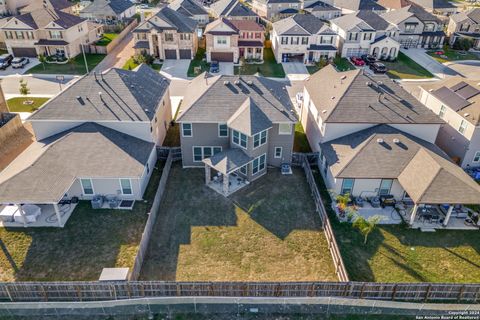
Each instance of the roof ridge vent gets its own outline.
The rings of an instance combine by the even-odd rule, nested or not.
[[[382,138],[377,138],[376,142],[377,140],[377,143],[381,144],[385,142],[384,141]]]

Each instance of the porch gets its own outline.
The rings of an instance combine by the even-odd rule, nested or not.
[[[76,207],[77,203],[65,203],[61,204],[48,204],[26,205],[6,205],[0,206],[0,227],[64,227],[67,221]]]
[[[470,209],[460,205],[416,205],[398,210],[404,219],[409,222],[411,228],[416,229],[420,229],[426,231],[439,229],[456,230],[477,230],[480,228],[477,221],[477,224],[472,217],[478,216],[479,214]]]
[[[48,57],[53,56],[60,57],[64,57],[67,59],[71,56],[69,51],[68,49],[69,43],[63,40],[56,40],[40,39],[39,41],[34,44],[38,47],[37,51],[42,54],[43,54]]]
[[[239,47],[239,58],[243,58],[248,61],[248,60],[263,61],[263,43],[260,41],[239,41],[238,45]]]

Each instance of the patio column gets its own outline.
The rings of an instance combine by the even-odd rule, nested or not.
[[[413,208],[410,220],[410,225],[413,225],[416,215],[418,209],[418,205],[416,203]]]
[[[454,205],[451,204],[448,209],[446,216],[443,223],[443,226],[446,227],[448,223],[454,208]]]
[[[53,204],[56,215],[58,222],[59,227],[63,227],[63,225],[61,219],[60,211],[57,203],[55,203]]]
[[[229,174],[224,174],[223,179],[223,192],[225,196],[227,196],[229,192]]]
[[[27,220],[21,204],[17,204],[17,205],[19,212],[21,215],[23,219],[24,228],[25,227],[27,227]]]
[[[211,178],[211,170],[210,166],[206,165],[205,166],[205,183],[207,186],[210,182]]]

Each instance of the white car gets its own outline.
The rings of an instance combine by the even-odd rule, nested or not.
[[[11,64],[13,68],[23,68],[30,62],[28,58],[23,58],[25,57],[17,58],[17,57],[13,59]]]

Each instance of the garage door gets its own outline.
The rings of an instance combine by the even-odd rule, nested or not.
[[[36,57],[37,55],[35,48],[12,48],[13,55],[16,57]]]
[[[188,60],[192,59],[191,50],[187,49],[183,49],[185,50],[179,50],[180,59],[188,59]]]
[[[234,57],[233,53],[216,52],[212,52],[211,55],[211,60],[215,61],[224,62],[233,62],[233,57]]]
[[[165,49],[165,59],[177,59],[176,50],[169,50]]]
[[[359,57],[364,54],[368,54],[368,49],[356,48],[348,48],[346,54],[347,57],[351,57],[354,56]]]

